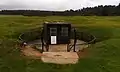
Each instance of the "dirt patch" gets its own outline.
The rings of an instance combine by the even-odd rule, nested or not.
[[[45,55],[41,53],[38,49],[34,49],[36,48],[32,45],[28,45],[23,47],[22,46],[21,51],[23,55],[32,59],[41,59],[41,56],[45,56]],[[51,45],[50,48],[49,52],[67,52],[66,45]],[[88,55],[88,51],[89,53],[88,48],[84,48],[81,50],[77,51],[78,57],[81,58],[86,58]],[[58,49],[60,50],[57,50]],[[56,54],[56,56],[57,56],[57,55]]]
[[[87,48],[84,49],[77,52],[77,53],[80,59],[81,58],[86,58],[89,54],[89,52]]]
[[[32,46],[26,46],[22,48],[21,51],[25,57],[26,56],[34,59],[41,59],[41,56],[46,56],[44,55],[41,53],[40,54],[40,50],[39,52],[36,48],[35,50]],[[86,48],[82,50],[81,50],[78,52],[77,53],[79,57],[80,58],[84,58],[88,56],[88,49]]]
[[[42,55],[43,54],[39,52],[41,51],[39,51],[36,49],[35,49],[31,46],[24,46],[26,47],[22,47],[21,52],[22,50],[23,55],[33,58],[35,58],[40,59]]]

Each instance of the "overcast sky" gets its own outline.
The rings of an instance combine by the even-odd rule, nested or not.
[[[75,9],[79,9],[85,7],[91,7],[99,5],[118,5],[120,2],[120,0],[0,0],[0,9],[27,9],[42,10],[60,10]]]

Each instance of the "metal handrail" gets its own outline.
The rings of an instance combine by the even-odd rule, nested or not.
[[[89,45],[89,44],[92,44],[93,42],[95,42],[96,39],[96,37],[90,34],[89,35],[92,36],[92,38],[91,41],[88,42],[87,41],[85,41],[86,43],[83,43],[83,44],[76,44],[75,42],[73,45],[69,45],[69,44],[68,45],[69,45],[69,50],[68,51],[70,51],[74,47],[75,48],[74,45]],[[79,35],[78,35],[79,33],[77,32],[77,30],[74,28],[76,33],[77,32],[77,36],[78,36],[78,38],[75,38],[79,40],[82,40],[79,38]],[[82,39],[84,41],[83,39]],[[75,49],[74,50],[75,51]],[[74,39],[75,40],[75,39]],[[68,48],[67,49],[68,49]]]

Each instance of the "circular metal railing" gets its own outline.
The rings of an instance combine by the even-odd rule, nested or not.
[[[76,37],[76,40],[78,40],[85,41],[82,43],[75,43],[75,45],[81,47],[79,46],[85,45],[83,46],[88,45],[89,47],[90,44],[94,44],[96,39],[96,37],[95,36],[90,34],[91,33],[81,32],[80,29],[74,28],[75,32],[77,33],[74,33],[74,31],[71,31],[71,39],[74,39],[75,40],[74,38]],[[21,43],[26,43],[36,40],[40,40],[41,38],[43,28],[42,27],[40,28],[32,29],[23,33],[20,34],[19,39],[21,41],[23,42]],[[74,47],[74,44],[68,44],[70,48]],[[73,35],[75,34],[76,36]],[[42,43],[41,42],[41,44],[42,44]],[[74,51],[75,51],[75,50],[74,49]]]

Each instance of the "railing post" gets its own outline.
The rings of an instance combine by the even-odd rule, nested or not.
[[[50,44],[46,43],[46,50],[48,53],[49,49],[49,45]]]
[[[41,37],[42,47],[42,52],[44,52],[44,46],[43,35],[43,29],[41,33]]]
[[[70,50],[70,47],[68,43],[67,45],[67,52],[71,51]]]
[[[76,52],[75,47],[77,39],[76,38],[76,31],[74,27],[74,47],[73,51]]]

